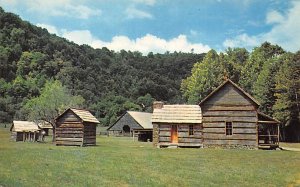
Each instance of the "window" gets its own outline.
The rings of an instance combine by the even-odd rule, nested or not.
[[[193,125],[189,125],[189,135],[194,135],[194,126]]]
[[[226,124],[225,129],[226,135],[232,135],[232,122],[225,122]]]

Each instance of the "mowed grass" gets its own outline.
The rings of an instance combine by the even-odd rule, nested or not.
[[[97,146],[91,147],[73,147],[55,146],[51,143],[41,143],[13,142],[9,141],[10,134],[9,129],[0,128],[0,186],[234,186],[300,186],[300,152],[282,151],[219,149],[161,149],[153,148],[151,143],[133,142],[131,138],[124,138],[97,136]]]

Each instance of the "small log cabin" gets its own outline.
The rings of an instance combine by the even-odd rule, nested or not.
[[[255,148],[275,148],[279,147],[279,121],[258,111],[259,103],[251,96],[233,82],[228,79],[200,102],[198,108],[193,105],[169,105],[157,107],[157,103],[154,103],[154,110],[152,118],[153,128],[153,145],[160,147],[172,145],[181,146],[184,141],[187,145],[202,147],[232,147]],[[192,120],[198,119],[197,126]],[[195,136],[192,141],[190,131]],[[174,123],[177,117],[180,123]],[[176,110],[170,108],[178,108]],[[187,110],[190,114],[186,114]],[[178,138],[175,137],[178,133]],[[183,119],[188,121],[181,121]],[[192,107],[188,109],[188,106]],[[174,127],[171,125],[173,123]]]
[[[202,119],[201,110],[198,105],[165,105],[161,102],[154,102],[153,107],[152,124],[153,122],[153,142],[154,146],[161,147],[201,147],[203,139],[202,138]]]
[[[119,117],[117,121],[110,126],[107,130],[109,135],[118,136],[129,136],[133,137],[134,140],[136,138],[140,141],[152,141],[152,133],[153,127],[151,122],[151,118],[152,114],[151,113],[132,111],[128,111],[125,113],[120,117]]]
[[[13,121],[13,123],[10,129],[11,133],[11,140],[16,141],[25,141],[34,142],[39,140],[39,132],[40,130],[37,124],[33,122],[29,121]]]
[[[56,118],[55,123],[56,121],[55,138],[56,145],[68,145],[81,146],[96,145],[96,127],[99,122],[90,112],[86,110],[70,108],[66,110],[66,111]]]

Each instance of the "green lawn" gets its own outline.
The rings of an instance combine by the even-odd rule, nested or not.
[[[97,146],[93,147],[57,147],[50,143],[35,143],[13,142],[9,142],[9,129],[1,127],[0,130],[0,186],[234,186],[300,186],[300,152],[284,151],[251,150],[199,149],[157,149],[152,147],[151,143],[134,142],[129,138],[120,138],[101,136],[97,137]]]

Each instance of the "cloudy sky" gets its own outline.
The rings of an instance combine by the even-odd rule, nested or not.
[[[293,52],[300,50],[300,0],[200,0],[79,0],[0,0],[0,5],[6,11],[18,14],[21,18],[46,29],[50,32],[79,44],[87,44],[95,48],[107,47],[112,50],[118,51],[122,49],[134,51],[138,50],[144,54],[149,52],[160,53],[177,51],[188,52],[194,51],[196,53],[206,52],[210,49],[222,51],[229,47],[244,47],[249,50],[265,41],[282,46],[285,50]]]

